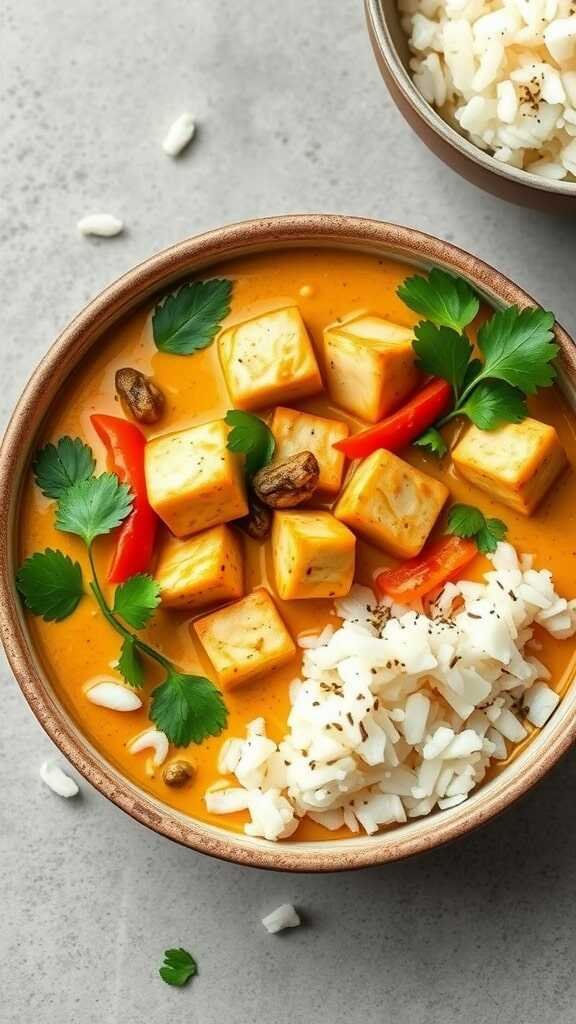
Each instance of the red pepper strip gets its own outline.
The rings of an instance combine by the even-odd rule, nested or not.
[[[136,426],[126,420],[109,415],[97,414],[91,416],[91,422],[107,450],[109,469],[119,477],[120,481],[129,485],[134,497],[133,510],[119,529],[116,551],[108,573],[108,580],[113,583],[121,583],[134,574],[147,571],[152,560],[157,524],[157,517],[148,501],[144,468],[144,453],[146,438]]]
[[[381,448],[394,451],[404,448],[417,438],[449,409],[452,403],[452,387],[442,378],[432,378],[422,389],[397,411],[375,425],[332,445],[351,459],[364,458]]]
[[[401,603],[410,603],[459,575],[460,570],[479,553],[475,542],[455,536],[449,536],[430,546],[419,556],[394,569],[383,570],[374,580],[380,592]]]

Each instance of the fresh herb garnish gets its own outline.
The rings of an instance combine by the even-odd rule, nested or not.
[[[153,339],[157,348],[162,352],[180,355],[187,355],[208,347],[221,329],[222,322],[229,313],[231,308],[232,282],[226,279],[213,279],[206,281],[197,281],[183,285],[174,293],[167,296],[155,307],[152,318]]]
[[[95,462],[91,449],[79,438],[62,437],[56,445],[49,443],[37,452],[33,465],[33,471],[39,488],[46,497],[58,499],[75,483],[89,478],[94,474]]]
[[[476,507],[464,504],[456,504],[449,509],[446,533],[455,535],[465,539],[474,539],[479,551],[484,554],[488,554],[494,552],[499,541],[503,540],[507,532],[507,526],[503,521],[496,518],[486,518],[482,512]]]
[[[26,607],[36,615],[42,616],[45,621],[61,621],[74,612],[84,593],[81,566],[60,551],[47,548],[44,552],[35,553],[24,561],[17,574],[16,579],[17,588],[23,596]]]
[[[164,965],[158,969],[161,977],[167,984],[178,987],[182,987],[193,977],[198,973],[198,967],[196,962],[189,952],[182,948],[166,950],[164,954]]]
[[[441,433],[436,429],[432,427],[426,430],[422,435],[413,442],[415,446],[428,449],[430,453],[439,458],[443,457],[447,453],[448,448]]]
[[[495,314],[483,324],[478,332],[478,347],[484,359],[472,358],[473,347],[464,330],[478,312],[479,302],[468,282],[434,269],[428,275],[408,278],[398,290],[398,294],[410,308],[429,317],[416,326],[413,346],[418,358],[418,365],[424,372],[445,379],[453,387],[454,408],[434,425],[436,430],[457,416],[466,416],[481,430],[494,430],[506,423],[520,423],[528,414],[526,397],[553,383],[557,373],[552,363],[559,350],[553,335],[554,315],[541,309],[523,309],[513,306]],[[442,454],[442,446],[425,435],[417,442],[437,455]]]
[[[239,410],[229,410],[226,415],[225,420],[228,425],[232,427],[228,437],[227,446],[231,451],[245,454],[245,465],[247,477],[251,477],[272,460],[276,449],[276,442],[274,436],[267,425],[258,417],[250,413]]]
[[[159,586],[151,576],[141,573],[129,578],[116,589],[112,608],[107,601],[98,580],[93,553],[93,541],[121,524],[131,512],[133,499],[129,488],[112,473],[73,482],[58,498],[56,522],[57,529],[80,536],[86,546],[92,573],[89,587],[102,613],[110,625],[123,638],[118,667],[126,682],[137,688],[144,684],[144,656],[158,663],[167,677],[152,693],[150,718],[176,746],[199,743],[208,736],[219,734],[226,725],[227,712],[221,695],[212,682],[204,677],[184,674],[165,656],[126,627],[141,629],[147,624],[159,602]],[[16,583],[28,609],[48,621],[60,621],[74,612],[84,592],[81,567],[61,551],[48,549],[27,558],[17,574]],[[67,450],[66,439],[62,439],[56,450]],[[88,448],[91,464],[95,464]]]

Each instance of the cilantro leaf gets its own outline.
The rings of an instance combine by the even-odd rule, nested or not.
[[[474,539],[479,551],[484,554],[488,554],[496,550],[498,542],[505,538],[507,531],[507,525],[502,521],[495,518],[486,518],[482,512],[476,507],[464,504],[456,504],[449,509],[446,532],[467,539]]]
[[[430,427],[419,437],[413,443],[415,446],[427,448],[431,454],[438,458],[442,457],[447,453],[448,448],[440,432],[435,427]]]
[[[416,326],[413,348],[417,355],[419,367],[429,374],[443,378],[451,384],[456,395],[460,392],[469,363],[473,347],[467,337],[446,326],[436,326],[429,321],[423,321]]]
[[[270,462],[274,455],[276,448],[275,438],[266,424],[258,417],[250,413],[239,410],[229,410],[226,415],[225,420],[228,425],[232,427],[228,437],[227,446],[230,451],[244,453],[246,457],[245,464],[247,475],[251,477],[259,470]]]
[[[120,616],[130,625],[137,629],[141,629],[146,625],[160,601],[160,588],[158,584],[149,574],[140,573],[131,577],[116,588],[114,600],[113,611]]]
[[[77,482],[64,493],[59,501],[56,518],[56,525],[59,530],[79,535],[89,548],[95,537],[106,534],[119,525],[129,514],[132,508],[132,495],[127,485],[121,484],[116,474],[106,473],[100,476]]]
[[[198,969],[197,964],[191,954],[182,948],[166,950],[164,954],[164,965],[158,969],[161,977],[167,984],[178,987],[185,985],[190,979],[198,973]]]
[[[482,370],[483,365],[481,360],[475,358],[470,361],[466,370],[462,384],[462,390],[466,390],[479,375]]]
[[[156,346],[160,351],[173,354],[186,355],[210,346],[221,327],[222,322],[229,312],[233,285],[231,281],[224,279],[213,279],[206,281],[196,281],[182,285],[176,292],[165,297],[154,309],[152,320],[153,337]]]
[[[459,412],[468,416],[471,421],[480,429],[488,431],[493,430],[506,423],[517,423],[522,421],[528,414],[525,396],[521,391],[500,380],[483,380],[471,392],[467,400],[459,408]]]
[[[60,438],[56,445],[49,443],[37,452],[32,468],[36,479],[37,484],[44,495],[49,498],[59,499],[68,488],[79,481],[90,478],[93,474],[95,467],[95,462],[91,448],[82,442],[80,438],[73,439],[68,436]]]
[[[514,305],[497,313],[480,328],[478,335],[478,345],[485,359],[481,378],[500,379],[532,396],[540,387],[548,387],[556,377],[555,369],[551,364],[559,349],[555,342],[553,333],[554,317],[552,313],[539,309],[520,309]]]
[[[426,276],[418,275],[406,279],[397,291],[398,296],[411,309],[437,324],[460,332],[473,321],[479,310],[479,300],[468,282],[439,269],[433,269]]]
[[[205,677],[181,674],[174,669],[170,669],[165,682],[153,691],[150,712],[150,718],[175,746],[186,746],[193,742],[199,745],[207,736],[218,736],[227,724],[227,710],[221,695],[212,682]]]
[[[144,682],[144,669],[141,657],[136,645],[135,640],[129,636],[124,638],[118,663],[118,668],[123,677],[128,684],[136,688],[140,688]]]
[[[81,566],[61,551],[48,548],[43,552],[38,552],[27,558],[19,569],[16,578],[16,585],[24,600],[26,607],[36,615],[40,615],[46,621],[61,621],[74,612],[84,593]]]

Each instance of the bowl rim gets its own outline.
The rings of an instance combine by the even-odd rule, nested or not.
[[[463,275],[494,305],[536,306],[532,297],[494,268],[452,244],[414,229],[374,220],[327,214],[303,214],[239,222],[184,240],[148,258],[107,287],[64,329],[32,374],[14,410],[0,449],[0,634],[15,678],[38,721],[66,758],[99,791],[138,822],[181,844],[224,860],[255,867],[308,872],[323,872],[365,867],[400,859],[434,848],[477,828],[519,798],[553,766],[576,738],[576,687],[570,687],[549,723],[501,774],[479,789],[465,804],[375,836],[319,842],[266,843],[186,817],[137,787],[97,751],[56,698],[43,672],[27,632],[23,610],[14,586],[14,562],[19,494],[36,438],[59,387],[105,330],[156,292],[188,274],[207,270],[215,263],[238,255],[303,246],[356,250],[416,264],[441,266]],[[556,338],[561,348],[562,375],[576,388],[576,347],[562,327],[555,326]]]
[[[417,115],[447,144],[489,172],[522,186],[536,189],[545,193],[576,198],[576,181],[552,181],[520,168],[516,168],[497,160],[493,155],[480,149],[462,135],[446,121],[442,117],[439,112],[424,99],[404,65],[399,54],[389,29],[384,7],[383,0],[365,0],[366,12],[372,36],[378,46],[383,60],[406,101]]]

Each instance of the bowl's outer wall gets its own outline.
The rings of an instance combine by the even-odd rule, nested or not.
[[[22,608],[14,587],[14,564],[17,534],[17,511],[22,481],[44,420],[64,381],[103,332],[159,289],[164,289],[185,275],[207,269],[216,262],[238,255],[290,246],[341,246],[424,266],[440,265],[464,276],[495,306],[504,304],[535,305],[531,297],[486,264],[450,244],[414,230],[370,220],[326,215],[302,215],[241,223],[189,239],[145,261],[105,290],[75,319],[54,344],[29,381],[10,422],[0,452],[0,634],[16,678],[34,714],[58,747],[87,780],[136,820],[170,838],[202,852],[244,864],[285,870],[324,871],[357,868],[409,856],[449,841],[484,823],[527,791],[564,753],[576,735],[576,688],[572,686],[547,726],[507,769],[459,807],[375,836],[317,843],[272,844],[197,822],[171,809],[132,784],[89,743],[56,698],[31,645]],[[573,396],[576,382],[576,357],[573,343],[560,326],[555,331],[562,350],[561,369],[566,388]]]
[[[435,125],[438,114],[422,100],[410,78],[408,88],[400,82],[392,57],[392,49],[408,72],[409,52],[406,36],[401,26],[396,0],[365,0],[366,17],[370,39],[380,71],[395,104],[413,129],[432,152],[450,167],[475,186],[511,203],[553,214],[576,215],[576,185],[573,194],[563,194],[554,190],[553,183],[543,181],[542,188],[534,187],[529,183],[506,176],[505,164],[500,173],[483,165],[462,149],[457,134],[453,133],[453,141],[449,142],[440,135]],[[386,38],[385,27],[389,36],[389,43]]]

